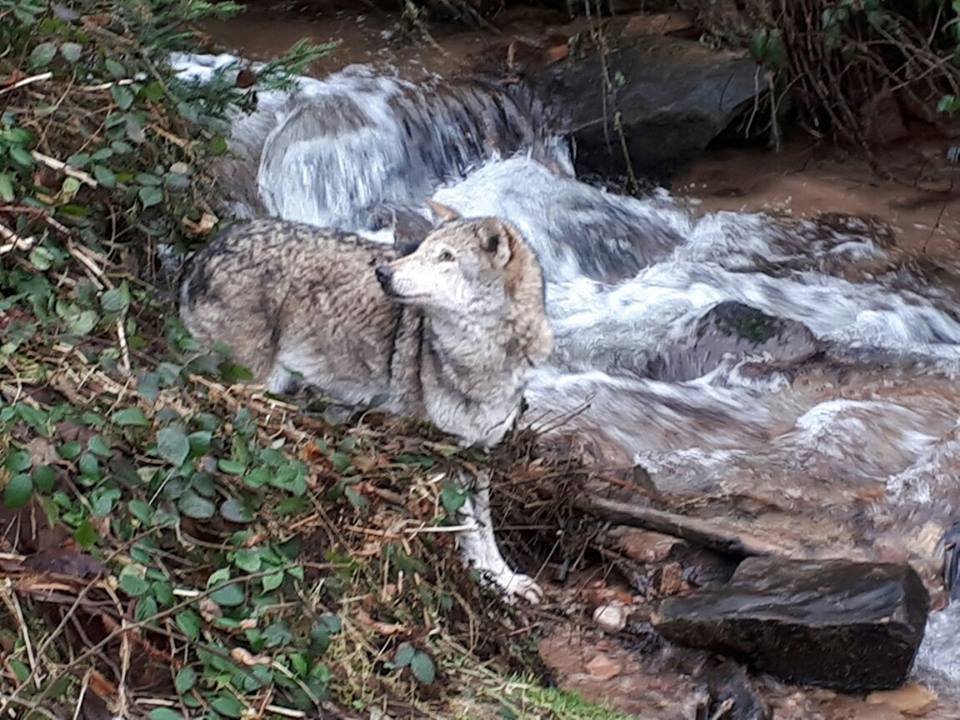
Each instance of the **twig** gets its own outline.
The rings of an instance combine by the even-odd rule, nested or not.
[[[81,686],[72,720],[78,720],[82,709],[84,699],[89,686],[89,682],[93,669],[91,666],[84,675]]]
[[[29,250],[35,244],[36,239],[33,235],[24,239],[3,225],[0,225],[0,238],[9,241],[7,244],[0,246],[0,255],[7,254],[15,250]]]
[[[85,267],[94,283],[101,289],[112,289],[113,285],[105,273],[88,254],[90,251],[84,249],[72,242],[68,242],[68,250],[73,257]],[[126,313],[122,312],[116,321],[116,329],[121,355],[121,369],[125,375],[129,375],[131,371],[130,353],[124,325]]]
[[[668,512],[603,498],[593,495],[583,495],[573,502],[575,507],[610,522],[662,532],[708,548],[720,553],[737,557],[758,556],[791,556],[789,549],[745,534],[735,530],[701,520]]]
[[[184,149],[188,147],[190,143],[188,141],[178,137],[156,124],[149,124],[147,127],[166,140]]]
[[[28,660],[31,668],[31,672],[36,688],[40,690],[41,682],[38,673],[38,661],[31,642],[29,628],[28,628],[18,599],[16,593],[11,591],[12,587],[9,579],[5,579],[0,593],[11,614],[13,615],[21,632]]]
[[[77,87],[77,90],[85,92],[93,92],[105,90],[115,86],[124,86],[133,84],[135,81],[132,79],[122,79],[120,80],[107,82],[95,85],[81,86]]]
[[[6,94],[15,90],[33,83],[47,80],[53,77],[53,73],[49,71],[25,78],[24,78],[3,89],[0,89],[0,95]]]
[[[36,161],[54,170],[59,171],[84,183],[93,188],[97,188],[99,186],[97,181],[87,173],[71,167],[64,162],[34,150],[30,153]]]

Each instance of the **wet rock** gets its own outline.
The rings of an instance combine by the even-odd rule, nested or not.
[[[392,231],[396,249],[402,255],[412,254],[433,229],[434,224],[422,214],[411,207],[384,205],[379,205],[366,211],[362,227],[364,231],[374,233],[385,231]]]
[[[710,584],[724,584],[730,580],[737,568],[738,562],[733,558],[693,544],[682,543],[677,545],[670,554],[671,559],[679,562],[683,570],[682,578],[688,584],[698,587]]]
[[[668,12],[664,13],[642,13],[630,17],[623,31],[623,36],[630,37],[641,35],[665,35],[692,30],[694,26],[690,16],[684,13]]]
[[[596,608],[593,615],[594,622],[603,630],[610,633],[616,633],[622,630],[626,626],[627,616],[626,608],[618,605],[608,605]]]
[[[609,536],[611,540],[615,541],[618,548],[629,558],[636,561],[646,563],[657,563],[666,559],[674,547],[682,542],[678,538],[660,533],[622,526],[610,531]]]
[[[660,597],[665,597],[677,594],[683,587],[683,569],[679,562],[671,562],[661,567],[658,587]]]
[[[552,101],[550,106],[567,109],[560,125],[576,139],[578,169],[581,173],[621,176],[627,172],[623,144],[636,174],[663,179],[700,153],[753,99],[757,91],[755,62],[742,54],[712,51],[693,41],[653,35],[624,35],[606,56],[606,63],[595,51],[531,72],[527,81],[540,97]],[[606,87],[603,78],[609,76],[612,87]]]
[[[905,122],[898,102],[894,94],[888,90],[880,93],[866,102],[861,110],[861,119],[865,128],[865,136],[868,142],[880,145],[886,145],[907,138],[910,134]]]
[[[743,667],[727,659],[710,658],[694,672],[694,677],[707,685],[708,694],[707,717],[722,717],[731,720],[767,720],[770,716],[770,712],[761,698]]]
[[[821,351],[822,346],[810,330],[802,323],[769,315],[757,309],[735,301],[726,301],[715,306],[699,319],[692,331],[684,341],[666,349],[651,361],[649,371],[651,378],[673,382],[682,382],[701,377],[715,369],[727,354],[739,359],[749,355],[767,355],[772,367],[795,367]]]
[[[948,531],[943,536],[944,553],[942,569],[943,582],[950,601],[960,601],[960,522],[954,522]]]
[[[710,650],[742,660],[756,670],[768,672],[789,681],[848,690],[888,689],[900,685],[908,674],[923,635],[930,599],[917,573],[909,565],[858,563],[842,560],[789,560],[771,557],[756,557],[745,560],[726,586],[706,588],[689,597],[664,600],[653,622],[662,635],[678,644]]]

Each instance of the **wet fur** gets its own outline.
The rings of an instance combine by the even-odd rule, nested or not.
[[[222,343],[231,348],[235,359],[276,393],[302,382],[341,402],[356,405],[379,404],[389,412],[427,419],[465,443],[492,447],[509,430],[519,413],[528,371],[548,358],[553,338],[545,315],[542,276],[535,255],[515,229],[501,220],[487,219],[451,221],[433,232],[409,256],[353,236],[281,220],[257,220],[235,225],[195,256],[181,289],[181,316],[192,335],[204,344]],[[389,294],[377,279],[376,268],[387,268]]]

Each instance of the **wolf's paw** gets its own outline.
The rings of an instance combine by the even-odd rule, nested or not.
[[[525,574],[511,572],[502,574],[495,581],[509,603],[513,603],[519,598],[533,605],[539,605],[544,600],[544,592],[537,582]]]

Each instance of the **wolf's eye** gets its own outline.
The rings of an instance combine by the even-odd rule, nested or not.
[[[444,262],[450,262],[454,260],[454,256],[449,250],[444,250],[440,252],[438,257],[439,261]]]

